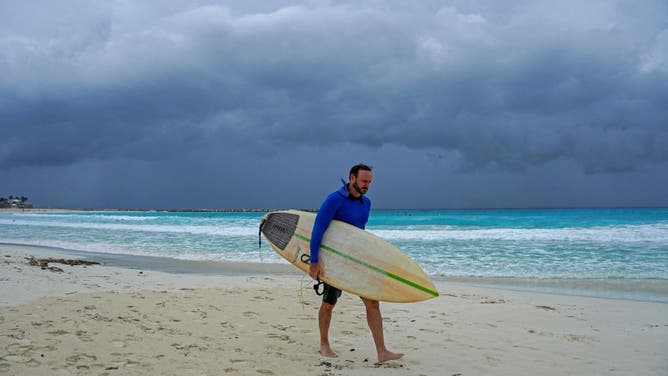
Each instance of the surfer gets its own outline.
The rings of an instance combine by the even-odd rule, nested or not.
[[[309,274],[313,279],[317,280],[327,272],[318,262],[318,255],[323,236],[332,220],[343,221],[359,228],[364,229],[369,217],[371,204],[369,198],[365,196],[372,181],[372,167],[362,164],[357,164],[350,169],[348,182],[343,181],[343,186],[328,196],[322,204],[317,214],[314,225],[310,245],[310,259]],[[384,341],[382,315],[380,309],[379,301],[361,297],[366,309],[367,322],[371,332],[376,348],[379,362],[399,359],[404,355],[401,353],[395,353],[388,350]],[[327,357],[337,357],[336,353],[332,349],[329,342],[328,335],[333,310],[338,298],[341,294],[341,290],[325,284],[322,302],[319,310],[318,319],[320,335],[320,353]]]

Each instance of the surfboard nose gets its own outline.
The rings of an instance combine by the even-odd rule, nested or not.
[[[291,213],[281,212],[273,212],[266,214],[261,225],[260,230],[268,240],[275,246],[282,250],[284,250],[291,239],[297,227],[299,219],[299,215]]]

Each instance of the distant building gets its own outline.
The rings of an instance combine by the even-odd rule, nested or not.
[[[28,204],[24,201],[27,201],[27,198],[23,197],[19,198],[15,198],[9,199],[2,197],[0,197],[0,208],[32,208],[33,206],[32,204]]]

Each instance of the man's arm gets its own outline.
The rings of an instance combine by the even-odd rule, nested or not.
[[[309,273],[313,279],[317,279],[324,272],[319,264],[319,251],[323,236],[334,216],[340,204],[340,203],[336,198],[336,196],[330,196],[322,204],[316,216],[312,232],[310,247],[310,271]]]

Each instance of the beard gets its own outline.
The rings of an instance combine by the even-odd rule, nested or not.
[[[359,194],[364,195],[368,190],[369,189],[361,188],[354,182],[352,185],[353,187]]]

